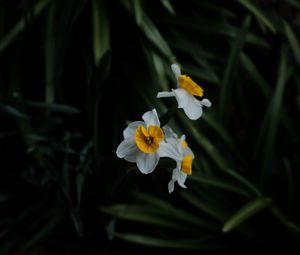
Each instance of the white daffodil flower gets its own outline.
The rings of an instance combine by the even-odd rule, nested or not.
[[[164,138],[164,133],[160,126],[160,122],[155,109],[152,110],[145,113],[142,117],[143,121],[137,121],[130,123],[123,133],[124,139],[120,144],[117,149],[116,153],[119,158],[123,158],[129,162],[136,163],[139,170],[144,174],[149,174],[154,170],[158,163],[160,156],[161,149],[160,145]],[[166,149],[169,146],[165,146]]]
[[[202,106],[211,107],[211,102],[205,98],[200,101],[193,96],[203,97],[203,89],[198,85],[189,77],[181,74],[181,68],[176,64],[171,64],[171,68],[177,80],[177,88],[172,90],[171,92],[160,92],[157,94],[157,98],[168,97],[175,97],[178,103],[178,108],[183,108],[185,113],[191,120],[195,120],[201,117],[202,113]]]
[[[187,176],[192,174],[192,162],[194,158],[194,155],[192,151],[188,146],[185,140],[185,136],[183,134],[179,140],[175,133],[169,132],[170,136],[165,139],[161,144],[161,148],[160,157],[167,157],[171,158],[175,160],[177,164],[175,169],[173,169],[172,177],[168,185],[168,189],[169,193],[174,192],[174,185],[176,181],[182,188],[186,188],[185,183]]]

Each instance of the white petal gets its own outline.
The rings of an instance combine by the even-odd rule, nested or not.
[[[172,179],[171,179],[168,184],[168,189],[169,193],[172,193],[174,190],[174,185],[175,181]]]
[[[178,78],[181,74],[181,70],[179,66],[177,65],[179,64],[173,64],[172,63],[171,68],[177,80]]]
[[[188,175],[180,171],[179,175],[179,179],[178,177],[177,181],[180,187],[181,186],[183,188],[187,188],[184,183],[185,183],[187,176]]]
[[[184,148],[184,151],[183,156],[190,155],[192,155],[194,159],[194,154],[190,148],[189,147],[185,147],[187,148]]]
[[[130,138],[126,138],[128,139],[124,139],[119,145],[116,151],[117,156],[120,158],[124,158],[126,155],[131,154],[132,154],[134,150],[136,150],[137,147],[134,139]]]
[[[140,151],[139,150],[136,160],[137,166],[140,171],[144,174],[148,174],[152,172],[154,172],[153,171],[157,165],[159,160],[159,157],[157,153],[149,154],[144,153]]]
[[[128,152],[124,158],[125,160],[131,162],[131,163],[135,163],[136,162],[136,158],[139,151],[137,147],[136,148]]]
[[[135,135],[136,129],[137,127],[142,125],[145,126],[145,122],[141,121],[136,121],[131,123],[130,123],[127,128],[123,131],[123,135],[125,139],[130,137],[134,137]]]
[[[186,136],[184,134],[180,137],[179,141],[181,145],[184,140],[185,142]]]
[[[172,128],[167,125],[163,127],[164,135],[165,135],[165,139],[172,138],[176,138],[177,140],[178,136],[172,129]]]
[[[187,174],[184,173],[177,168],[176,167],[173,171],[172,179],[176,180],[178,182],[179,186],[183,187],[181,188],[186,188],[185,184],[184,183],[187,177]]]
[[[199,119],[202,115],[202,104],[197,99],[192,96],[190,96],[188,100],[188,102],[183,109],[185,113],[191,120],[195,120]]]
[[[163,141],[160,144],[158,151],[157,151],[160,157],[168,157],[173,159],[177,161],[181,161],[183,156],[180,150],[179,151],[178,143],[175,138],[171,139],[168,139],[167,142]],[[175,139],[175,143],[174,141]]]
[[[145,113],[142,117],[145,122],[147,126],[147,127],[151,125],[160,126],[160,122],[157,114],[156,109],[151,110],[153,111],[149,111]]]
[[[170,97],[174,97],[175,95],[173,91],[169,92],[160,92],[157,94],[157,98]]]
[[[211,107],[212,103],[207,99],[206,98],[200,101],[197,101],[202,105],[203,105],[207,107]]]
[[[176,99],[178,103],[178,108],[182,108],[186,107],[189,101],[189,98],[192,97],[186,90],[179,88],[178,89],[174,89],[173,91],[175,94]]]

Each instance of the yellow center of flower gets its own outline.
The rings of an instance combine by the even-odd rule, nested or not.
[[[156,152],[159,147],[160,143],[164,138],[164,134],[162,129],[160,127],[153,125],[149,126],[148,129],[141,125],[136,129],[135,136],[135,141],[137,146],[142,152],[150,154]]]
[[[189,77],[185,75],[181,75],[178,77],[179,87],[187,91],[189,94],[201,97],[203,96],[203,91],[202,87],[198,85]]]
[[[182,161],[181,166],[181,171],[189,175],[193,174],[192,173],[192,167],[193,155],[189,154],[185,156]]]

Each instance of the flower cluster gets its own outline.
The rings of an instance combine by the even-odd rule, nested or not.
[[[185,140],[185,134],[180,137],[168,126],[161,127],[159,118],[155,109],[145,113],[142,117],[143,121],[137,121],[130,123],[123,133],[124,140],[120,144],[117,149],[116,153],[119,158],[123,158],[128,161],[137,164],[137,168],[144,174],[148,174],[154,171],[161,157],[166,157],[176,161],[176,166],[173,170],[171,179],[168,185],[168,191],[173,193],[175,181],[181,187],[186,188],[185,183],[187,176],[192,174],[192,163],[194,158],[194,154]],[[200,101],[194,96],[203,97],[203,89],[193,81],[190,77],[181,74],[181,70],[177,64],[173,64],[171,68],[177,80],[177,88],[169,92],[159,92],[157,98],[166,97],[175,97],[178,103],[178,108],[182,108],[186,114],[190,119],[195,120],[202,116],[202,106],[210,107],[211,103],[207,98]]]

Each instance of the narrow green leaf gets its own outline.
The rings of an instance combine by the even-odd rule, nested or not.
[[[48,103],[52,103],[54,102],[55,94],[55,85],[56,81],[55,77],[57,77],[55,66],[56,51],[57,49],[55,33],[55,25],[54,25],[56,20],[55,17],[55,9],[56,1],[52,1],[48,15],[46,30],[45,49],[45,85],[46,83],[45,92],[45,102]]]
[[[55,100],[56,90],[60,89],[60,85],[64,68],[65,57],[69,40],[70,32],[73,24],[79,14],[82,7],[79,1],[72,0],[58,1],[56,0],[51,2],[50,8],[47,16],[45,36],[45,81],[46,85],[45,90],[45,103],[53,103]]]
[[[247,9],[260,21],[265,25],[274,33],[276,32],[276,30],[274,26],[268,18],[250,1],[248,0],[238,0],[238,2],[244,6]]]
[[[298,8],[300,11],[300,4],[298,0],[287,0],[288,3],[294,7]]]
[[[261,91],[265,98],[269,98],[272,92],[270,87],[269,85],[263,76],[256,67],[255,65],[249,57],[244,53],[242,53],[241,56],[241,60],[245,68],[248,72],[249,73],[249,77],[253,79],[255,82],[254,84],[259,86],[260,91]]]
[[[193,214],[181,209],[176,207],[176,208],[169,203],[166,202],[160,199],[158,199],[153,196],[148,195],[141,193],[136,193],[136,196],[146,202],[150,204],[156,205],[157,207],[162,209],[166,211],[167,212],[172,212],[172,217],[174,217],[190,224],[198,226],[198,227],[208,229],[208,230],[218,232],[218,230],[217,226],[213,223],[209,221],[206,221],[198,217]]]
[[[76,210],[79,210],[80,209],[82,194],[83,187],[84,185],[85,177],[82,173],[78,173],[76,177],[76,189],[77,199]]]
[[[202,134],[200,130],[196,128],[195,123],[190,120],[181,112],[177,112],[178,115],[182,123],[185,123],[185,127],[186,129],[191,135],[194,139],[196,143],[202,147],[212,159],[215,163],[220,169],[224,168],[227,164],[226,163],[225,158],[223,158],[220,152],[208,139],[204,134]]]
[[[259,190],[259,189],[254,186],[251,182],[241,175],[237,173],[237,172],[227,168],[223,168],[222,170],[226,173],[228,174],[246,186],[249,190],[250,191],[254,192],[252,193],[258,196],[261,196],[262,194]]]
[[[204,177],[202,176],[197,176],[193,175],[188,178],[196,182],[198,182],[205,185],[210,186],[214,188],[219,189],[226,191],[233,192],[240,195],[245,197],[249,197],[250,196],[248,192],[244,190],[233,185],[227,184],[226,182],[213,179]]]
[[[105,213],[115,216],[119,218],[136,222],[140,222],[151,225],[169,228],[175,230],[183,230],[187,227],[181,227],[182,224],[178,223],[171,217],[164,217],[161,210],[155,208],[155,207],[139,205],[129,205],[119,204],[115,205],[106,207],[99,207],[99,210]]]
[[[138,25],[141,25],[142,22],[143,12],[141,1],[142,0],[132,0],[133,2],[133,9],[135,16],[136,21]]]
[[[21,112],[17,109],[11,106],[7,105],[0,105],[0,111],[6,112],[6,113],[15,117],[21,118],[24,119],[28,119],[28,116],[25,114]]]
[[[226,215],[224,214],[224,210],[216,210],[216,208],[212,208],[211,203],[208,203],[202,202],[201,198],[198,197],[187,192],[183,192],[179,194],[190,203],[199,209],[213,218],[221,222],[225,221]]]
[[[284,91],[285,86],[290,75],[287,65],[287,52],[286,47],[282,47],[280,55],[280,59],[278,71],[278,75],[276,87],[273,97],[270,103],[265,117],[265,121],[267,124],[267,129],[265,134],[259,137],[264,140],[260,143],[264,145],[263,154],[263,162],[262,167],[261,178],[260,182],[261,186],[264,186],[267,177],[270,170],[276,142],[277,132],[279,124],[279,119],[281,111],[281,107]]]
[[[142,22],[138,24],[142,31],[148,39],[164,56],[168,58],[170,62],[173,62],[175,58],[168,44],[165,40],[161,34],[158,29],[152,21],[146,14],[147,13],[143,13],[143,17]],[[129,5],[128,1],[121,1],[128,10],[129,11],[131,11],[130,5]]]
[[[92,16],[93,38],[93,43],[94,57],[95,65],[98,66],[100,62],[101,59],[106,52],[110,50],[110,27],[109,20],[107,14],[107,9],[105,3],[104,5],[104,1],[92,0],[91,4],[92,12]]]
[[[257,213],[265,208],[270,206],[272,202],[271,199],[263,197],[258,197],[260,198],[257,198],[245,205],[241,208],[226,221],[223,226],[222,231],[226,233],[238,227],[247,220],[252,217]]]
[[[215,118],[213,117],[208,113],[204,113],[202,117],[205,122],[217,133],[224,142],[241,161],[245,161],[244,160],[235,143],[232,136],[228,133],[227,129]]]
[[[47,217],[43,216],[42,220],[45,220],[46,217],[47,223],[37,231],[38,232],[30,236],[30,238],[22,248],[24,251],[36,245],[44,238],[55,228],[62,218],[62,214],[60,213],[58,209],[51,209],[47,214],[46,216]]]
[[[221,121],[224,122],[225,116],[225,110],[228,109],[228,104],[230,101],[230,97],[232,90],[233,80],[231,79],[234,71],[237,66],[237,63],[240,57],[245,41],[246,35],[250,26],[251,20],[250,16],[246,16],[244,20],[241,28],[232,46],[229,57],[223,77],[221,85],[222,85],[222,89],[220,93],[220,100],[219,109],[220,113]]]
[[[174,15],[176,14],[174,9],[172,5],[169,0],[162,0],[160,1],[163,6],[168,10],[170,14]]]
[[[74,107],[68,105],[53,103],[48,103],[32,101],[19,101],[20,104],[30,108],[41,109],[49,111],[64,113],[69,114],[79,114],[80,112],[80,110]]]
[[[213,244],[201,243],[201,239],[192,240],[165,240],[161,238],[156,238],[148,236],[138,234],[126,233],[127,234],[119,233],[115,233],[115,236],[121,239],[131,242],[139,244],[144,245],[161,248],[179,249],[186,250],[218,250],[223,248],[225,248],[220,245],[215,243]]]
[[[0,42],[0,53],[1,55],[2,51],[6,49],[6,47],[10,45],[15,39],[25,28],[26,22],[24,18],[22,18],[22,19],[18,21],[8,33],[8,34],[4,36],[2,40]],[[41,14],[44,9],[46,8],[50,1],[51,0],[41,0],[37,2],[33,8],[33,17],[36,17]]]
[[[285,35],[286,35],[292,49],[293,53],[293,57],[295,58],[298,65],[300,68],[300,47],[299,42],[296,35],[290,26],[287,22],[283,22],[284,30]]]

